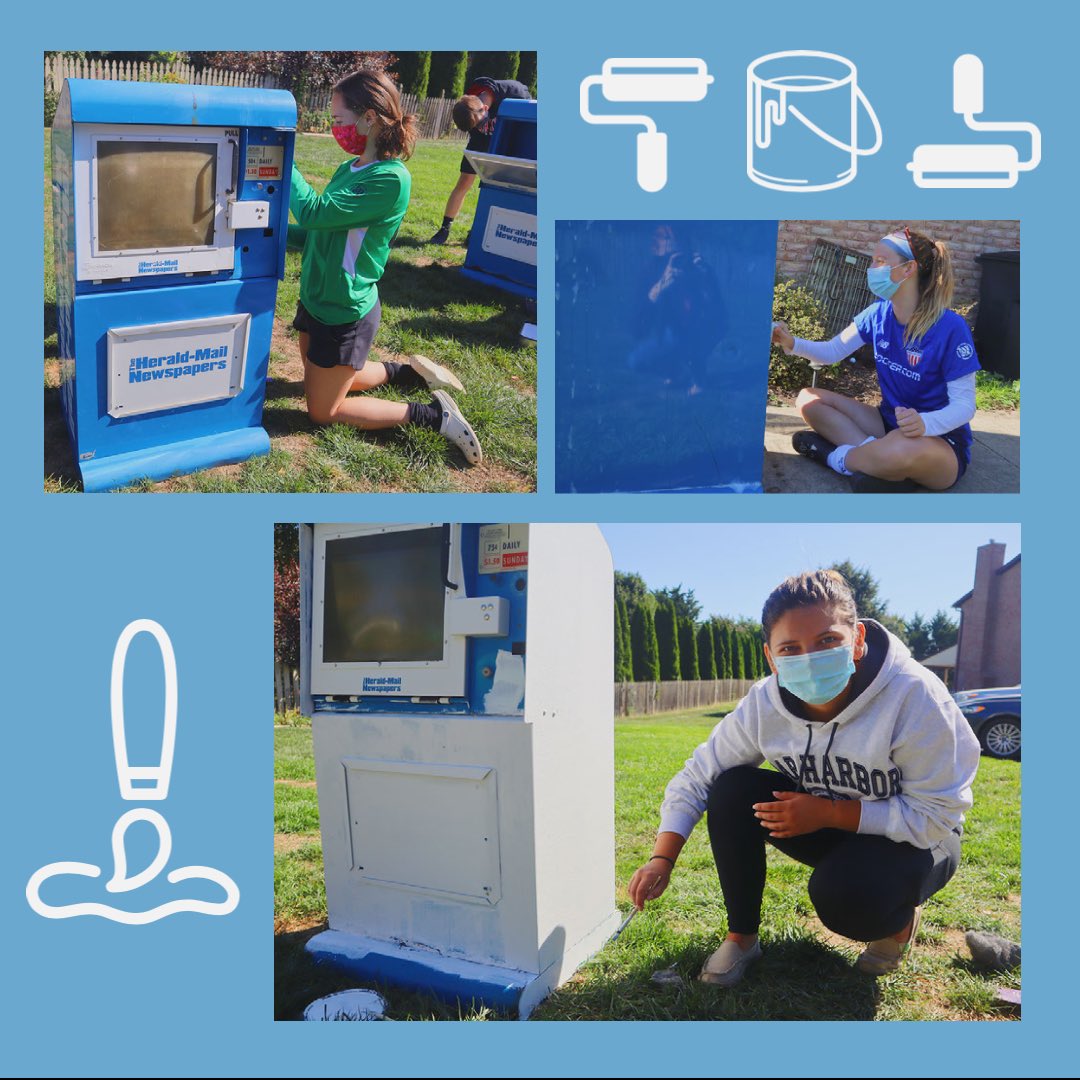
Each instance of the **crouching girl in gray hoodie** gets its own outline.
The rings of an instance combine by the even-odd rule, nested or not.
[[[765,842],[815,869],[809,881],[809,895],[824,926],[843,936],[870,943],[857,960],[859,969],[876,976],[896,970],[917,934],[921,903],[945,885],[958,867],[962,826],[979,760],[979,744],[940,679],[913,659],[905,645],[876,621],[858,621],[850,586],[836,571],[821,570],[789,578],[774,590],[764,605],[762,621],[771,676],[755,684],[733,712],[725,717],[667,786],[653,857],[633,874],[628,891],[637,908],[664,893],[681,848],[704,814],[728,914],[728,937],[702,968],[701,980],[726,987],[736,984],[759,953],[758,933],[766,867]],[[758,768],[767,761],[778,771]]]

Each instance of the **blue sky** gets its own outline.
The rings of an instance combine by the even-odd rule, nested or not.
[[[600,526],[612,552],[615,569],[640,573],[651,589],[679,585],[693,589],[706,614],[759,617],[762,604],[771,589],[788,575],[846,559],[869,568],[879,582],[890,612],[908,618],[918,611],[927,616],[940,608],[951,611],[951,605],[972,587],[976,548],[992,539],[1006,544],[1006,561],[1021,552],[1019,524],[874,524],[728,523],[722,524],[604,524]]]

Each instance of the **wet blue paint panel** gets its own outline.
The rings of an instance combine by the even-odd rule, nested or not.
[[[585,221],[556,223],[556,490],[563,492],[670,491],[761,491],[761,484],[777,225],[775,221]]]

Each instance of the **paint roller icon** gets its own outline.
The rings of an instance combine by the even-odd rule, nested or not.
[[[641,125],[646,129],[637,135],[637,182],[644,191],[653,192],[661,190],[667,182],[667,134],[658,131],[654,119],[644,115],[603,115],[592,113],[589,107],[589,93],[593,86],[600,85],[605,100],[615,103],[657,103],[694,102],[703,100],[713,79],[704,60],[689,58],[611,58],[604,61],[601,74],[586,77],[580,84],[580,115],[590,124],[622,124]]]
[[[1032,171],[1041,161],[1041,133],[1038,127],[1029,122],[989,122],[975,119],[983,110],[984,71],[981,59],[973,54],[964,54],[955,61],[953,69],[953,111],[963,116],[966,126],[974,131],[1013,132],[1027,134],[1031,140],[1031,157],[1021,162],[1016,147],[1008,144],[925,144],[917,147],[908,166],[916,185],[923,188],[1011,188],[1017,183],[1019,171]]]

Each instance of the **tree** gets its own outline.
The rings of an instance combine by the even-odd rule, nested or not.
[[[644,580],[639,574],[615,570],[614,574],[615,596],[622,596],[629,612],[636,606],[652,603],[653,597]]]
[[[657,604],[655,619],[656,633],[659,650],[660,676],[662,681],[679,681],[681,674],[677,620],[674,604],[670,602]]]
[[[887,603],[880,595],[880,584],[867,567],[857,567],[848,560],[834,564],[830,567],[841,574],[851,586],[855,601],[858,619],[870,618],[879,622],[903,641],[907,642],[907,628],[903,619],[888,612]]]
[[[716,659],[711,625],[706,621],[700,625],[696,631],[700,678],[707,680],[715,680],[720,677],[717,670]]]
[[[391,68],[396,58],[390,52],[358,51],[266,51],[260,52],[221,51],[195,54],[207,66],[219,69],[273,76],[279,86],[289,89],[298,97],[308,90],[326,90],[348,74],[358,70],[381,71]]]
[[[880,621],[887,615],[886,602],[879,596],[880,584],[867,567],[856,567],[849,559],[833,564],[830,568],[843,576],[851,588],[854,596],[858,618],[870,618]]]
[[[745,653],[741,634],[734,630],[727,631],[731,635],[732,653],[732,678],[739,680],[748,678],[745,663]]]
[[[629,619],[623,597],[617,597],[615,607],[615,682],[626,682],[633,681],[632,651]]]
[[[468,71],[466,77],[466,86],[478,77],[485,76],[489,78],[503,80],[517,78],[521,54],[516,51],[509,52],[487,51],[485,52],[469,52]]]
[[[665,588],[654,590],[653,594],[659,603],[670,602],[674,604],[676,614],[681,618],[688,618],[695,623],[698,619],[702,610],[700,602],[695,597],[693,589],[683,590],[681,583],[673,588]]]
[[[756,652],[753,639],[748,633],[741,634],[743,653],[745,677],[749,679],[756,679],[758,675],[756,660]]]
[[[660,681],[660,671],[656,631],[652,608],[645,605],[638,605],[633,610],[631,616],[631,633],[634,682]]]
[[[276,567],[299,561],[299,534],[298,525],[291,523],[274,523],[274,561]]]
[[[428,96],[432,54],[429,50],[417,52],[403,52],[398,55],[396,70],[402,93],[416,95],[420,100]]]
[[[920,661],[932,655],[935,650],[930,626],[918,611],[906,624],[907,643],[914,658]]]
[[[517,76],[518,80],[528,87],[533,98],[537,98],[537,53],[533,51],[524,51],[520,53],[521,58]]]
[[[430,95],[455,99],[463,95],[465,87],[465,76],[468,60],[468,53],[463,51],[459,52],[437,51],[431,53],[431,65],[428,91]]]
[[[724,627],[714,618],[708,621],[713,639],[716,668],[719,679],[731,679],[731,656],[729,651]]]
[[[679,635],[679,649],[681,677],[685,680],[697,680],[701,678],[694,622],[690,618],[682,617],[678,619]]]
[[[274,650],[276,659],[294,668],[299,667],[300,631],[300,604],[299,567],[297,562],[289,562],[274,568]]]
[[[930,621],[930,630],[933,642],[934,652],[939,652],[956,644],[959,628],[959,624],[944,610],[939,609]]]

